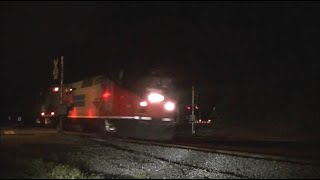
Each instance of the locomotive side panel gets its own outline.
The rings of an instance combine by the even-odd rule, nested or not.
[[[114,99],[113,103],[115,108],[114,109],[113,115],[115,116],[124,117],[129,117],[138,116],[139,104],[141,98],[137,95],[136,94],[131,92],[116,85],[114,87]]]
[[[113,83],[109,80],[104,80],[99,77],[98,78],[94,78],[89,81],[92,81],[88,83],[89,80],[85,81],[81,81],[76,83],[71,84],[71,86],[76,88],[72,95],[72,99],[71,104],[73,105],[73,109],[70,112],[70,118],[98,118],[101,116],[109,116],[113,114],[113,105],[112,100],[113,102]]]

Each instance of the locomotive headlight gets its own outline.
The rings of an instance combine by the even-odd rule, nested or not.
[[[167,102],[167,104],[166,102],[164,106],[167,111],[171,111],[175,109],[175,104],[172,102]]]
[[[140,101],[140,106],[144,107],[147,106],[147,102],[146,101],[142,101],[141,103]]]
[[[54,87],[53,90],[54,92],[58,92],[59,91],[59,87]]]
[[[156,93],[150,93],[148,97],[148,100],[152,103],[160,102],[164,100],[164,96],[160,94]]]

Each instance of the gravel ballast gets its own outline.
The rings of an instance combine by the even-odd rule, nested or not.
[[[35,158],[41,158],[46,162],[52,162],[67,165],[69,169],[76,168],[85,175],[95,173],[94,177],[111,178],[153,178],[168,179],[172,178],[176,179],[184,178],[188,179],[199,178],[235,179],[248,178],[320,178],[320,168],[319,166],[267,160],[239,157],[228,155],[202,152],[178,148],[163,147],[151,145],[134,144],[111,138],[107,139],[103,142],[94,141],[89,139],[66,135],[63,136],[55,135],[49,136],[30,136],[26,137],[22,136],[8,137],[4,138],[1,146],[0,157],[1,162],[10,164],[11,171],[16,174],[17,170],[23,170],[26,165],[24,164]],[[10,175],[10,171],[6,171],[7,177],[15,177]],[[22,161],[15,164],[17,159]]]

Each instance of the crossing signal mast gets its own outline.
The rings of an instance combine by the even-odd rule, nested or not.
[[[199,108],[198,104],[199,102],[198,98],[199,100],[199,95],[198,91],[195,91],[195,87],[193,85],[192,87],[192,102],[191,106],[187,106],[187,111],[190,111],[191,109],[191,115],[189,117],[189,122],[191,123],[192,129],[192,134],[195,134],[195,129],[194,125],[196,121],[196,115],[195,113],[199,114]],[[201,116],[201,113],[200,114]]]
[[[57,87],[55,88],[54,89],[55,92],[59,91],[60,93],[60,105],[58,110],[59,120],[59,125],[57,128],[59,132],[62,132],[63,130],[63,125],[62,116],[67,114],[67,110],[65,105],[63,105],[63,92],[64,68],[64,56],[61,56],[60,61],[60,88]],[[54,80],[58,80],[59,74],[59,57],[58,59],[54,59],[54,63],[53,78]]]
[[[192,86],[192,98],[191,113],[190,119],[192,126],[192,134],[195,134],[195,130],[194,125],[195,121],[194,108],[195,108],[194,103],[195,98],[194,93],[194,86]]]
[[[64,58],[65,57],[61,56],[61,70],[60,85],[60,107],[62,107],[62,105],[63,103],[62,104],[63,96],[62,98],[63,94],[63,86],[64,70]],[[63,129],[62,116],[62,114],[58,113],[60,114],[59,123],[60,121],[59,126],[60,126],[59,129],[62,133]]]

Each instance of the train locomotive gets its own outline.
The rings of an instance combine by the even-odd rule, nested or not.
[[[60,103],[60,91],[63,90],[62,104],[66,105],[68,111],[67,115],[63,120],[64,128],[69,128],[81,131],[95,131],[112,133],[113,132],[130,132],[137,133],[138,127],[147,127],[138,131],[155,131],[151,128],[159,128],[172,129],[179,120],[179,108],[177,107],[178,99],[172,90],[166,88],[157,82],[152,84],[153,81],[148,80],[149,84],[140,89],[140,91],[126,87],[104,75],[84,79],[64,85],[62,90],[59,86],[54,86],[50,87],[43,97],[43,102],[37,123],[40,125],[51,126],[58,126],[59,120],[57,110]]]

